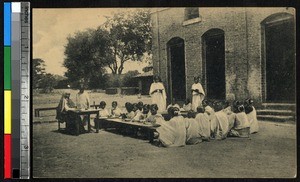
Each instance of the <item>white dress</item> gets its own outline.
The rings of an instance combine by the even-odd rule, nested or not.
[[[250,133],[254,133],[259,131],[259,127],[257,119],[257,115],[256,110],[253,106],[253,110],[249,113],[247,114],[248,120],[250,124]]]
[[[192,93],[192,110],[197,111],[197,107],[202,105],[202,102],[205,96],[205,95],[202,85],[199,83],[196,84],[195,82],[192,86],[192,90],[194,90],[198,89],[201,94],[198,93],[194,91]]]
[[[152,100],[152,104],[157,104],[158,108],[158,112],[161,113],[166,110],[166,97],[167,99],[165,89],[162,83],[160,82],[155,83],[155,82],[151,84],[149,94],[151,96]],[[158,89],[162,90],[162,93],[158,92],[151,93],[156,90]]]

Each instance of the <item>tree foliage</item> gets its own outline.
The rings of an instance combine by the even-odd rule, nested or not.
[[[63,66],[67,68],[65,75],[72,84],[72,85],[77,86],[80,80],[84,80],[84,83],[87,83],[89,88],[104,88],[106,85],[106,80],[105,76],[107,66],[111,70],[113,75],[117,74],[121,75],[124,69],[124,63],[129,60],[136,61],[141,61],[146,54],[151,54],[151,43],[152,39],[150,23],[150,10],[140,9],[139,10],[126,12],[120,12],[113,15],[113,17],[108,17],[106,23],[96,29],[89,29],[85,31],[78,32],[74,35],[67,38],[67,43],[65,47],[65,58]]]
[[[69,36],[67,39],[67,44],[65,47],[65,55],[66,57],[63,64],[67,69],[65,75],[75,86],[79,84],[79,80],[84,80],[84,84],[85,83],[89,84],[87,86],[95,88],[100,88],[103,81],[103,76],[105,72],[104,67],[112,60],[111,55],[112,55],[111,50],[109,46],[109,35],[107,31],[102,29],[98,29],[94,30],[90,29],[89,30],[78,32],[73,37]]]
[[[42,92],[47,93],[52,92],[52,91],[56,86],[59,79],[61,79],[61,77],[50,74],[45,72],[45,64],[44,60],[40,59],[41,58],[37,58],[32,60],[32,68],[33,82],[32,80],[33,89],[41,89]]]
[[[124,12],[115,13],[113,17],[108,17],[106,23],[104,24],[105,28],[109,31],[111,43],[110,44],[113,54],[113,58],[112,62],[108,66],[111,70],[113,74],[122,74],[124,67],[124,63],[129,60],[137,61],[141,61],[145,53],[151,54],[152,35],[151,32],[150,10],[141,9],[136,11]]]
[[[34,89],[39,88],[39,84],[45,73],[45,64],[44,60],[43,60],[39,58],[35,59],[33,59],[32,62],[32,79],[33,77],[32,85]]]

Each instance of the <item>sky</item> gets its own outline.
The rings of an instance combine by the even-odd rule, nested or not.
[[[38,58],[42,58],[45,62],[45,68],[47,73],[57,74],[63,76],[66,70],[62,64],[65,57],[64,54],[64,47],[67,42],[67,37],[79,31],[83,31],[89,28],[96,28],[100,25],[104,23],[106,19],[105,16],[111,16],[115,12],[122,11],[126,11],[126,8],[84,8],[80,9],[78,8],[68,9],[61,8],[57,9],[32,9],[32,27],[33,55],[33,59]],[[142,74],[142,68],[149,64],[142,62],[137,62],[129,61],[125,63],[123,73],[124,73],[130,70],[137,70]],[[110,71],[108,68],[108,74]]]

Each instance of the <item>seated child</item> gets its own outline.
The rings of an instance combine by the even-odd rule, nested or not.
[[[205,111],[204,110],[202,106],[198,106],[197,109],[197,113],[196,118],[195,118],[198,123],[198,132],[200,136],[201,136],[203,140],[209,141],[211,134],[211,127],[210,118],[208,114],[203,112]]]
[[[229,131],[232,127],[233,128],[235,120],[235,114],[232,110],[232,108],[229,102],[228,101],[224,101],[223,104],[223,111],[227,116],[229,124]]]
[[[135,115],[135,112],[133,110],[133,104],[129,103],[131,102],[126,102],[125,105],[126,111],[123,115],[122,117],[124,118],[133,119]]]
[[[185,111],[190,111],[192,109],[192,105],[189,99],[188,100],[188,97],[183,105],[182,109]]]
[[[210,115],[214,113],[214,110],[211,106],[210,102],[208,100],[204,99],[202,102],[202,105],[204,109],[205,113],[208,113],[206,114]]]
[[[142,115],[140,116],[140,120],[144,120],[150,116],[151,114],[150,109],[150,105],[148,104],[146,104],[143,106]]]
[[[157,120],[161,120],[160,122],[164,121],[164,120],[161,114],[158,113],[158,108],[157,104],[153,104],[151,105],[150,106],[150,112],[148,112],[152,115],[150,115],[146,118],[145,122],[149,122],[153,124],[156,124],[157,122]]]
[[[133,119],[133,121],[140,121],[140,119],[143,113],[142,112],[143,108],[143,104],[144,103],[140,102],[136,104],[134,104],[134,109],[135,115]]]
[[[229,131],[229,124],[227,116],[223,111],[223,107],[222,102],[218,101],[214,102],[215,117],[212,118],[213,121],[214,119],[216,124],[217,123],[216,131],[215,135],[216,139],[224,139],[226,138]]]
[[[250,127],[250,123],[249,123],[247,115],[246,115],[244,106],[240,103],[242,102],[236,102],[236,107],[235,111],[236,111],[235,117],[235,121],[234,126],[230,131],[228,135],[231,136],[240,137],[240,135],[238,131],[237,130],[245,129]]]
[[[247,115],[248,119],[250,123],[250,131],[251,135],[253,133],[257,133],[259,129],[259,127],[257,119],[257,115],[256,110],[253,105],[253,100],[251,99],[246,99],[244,103],[245,107],[245,112]]]
[[[189,112],[188,110],[187,118],[185,118],[186,130],[186,144],[190,145],[197,144],[201,142],[202,142],[202,137],[199,132],[199,123],[195,118],[195,114],[191,109]]]
[[[216,119],[212,119],[215,117],[215,113],[213,108],[210,106],[211,104],[208,100],[204,99],[202,102],[202,105],[204,109],[204,114],[205,112],[208,117],[209,117],[211,129],[211,138],[215,138],[216,130],[217,126]]]
[[[106,106],[106,102],[105,101],[101,101],[99,105],[101,106],[99,106],[100,110],[99,113],[99,117],[106,117],[110,116],[110,114],[109,110],[105,108]]]
[[[180,106],[176,103],[176,99],[174,98],[173,98],[171,104],[167,106],[167,110],[172,107],[176,107],[176,108],[180,109]]]
[[[166,122],[162,122],[161,126],[156,129],[156,130],[158,134],[158,139],[160,142],[161,146],[168,147],[184,146],[186,143],[186,128],[185,119],[181,116],[178,108],[176,107],[171,107],[168,109],[168,113],[171,117],[172,118],[170,120]]]
[[[112,102],[111,114],[112,116],[116,116],[117,117],[121,116],[122,112],[120,108],[118,107],[118,103],[115,101]]]

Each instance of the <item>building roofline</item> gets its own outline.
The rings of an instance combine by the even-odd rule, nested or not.
[[[169,8],[152,8],[151,11],[150,15],[151,14],[157,13],[163,11],[164,11],[168,9],[171,9]],[[153,9],[153,10],[152,11],[152,9]]]

